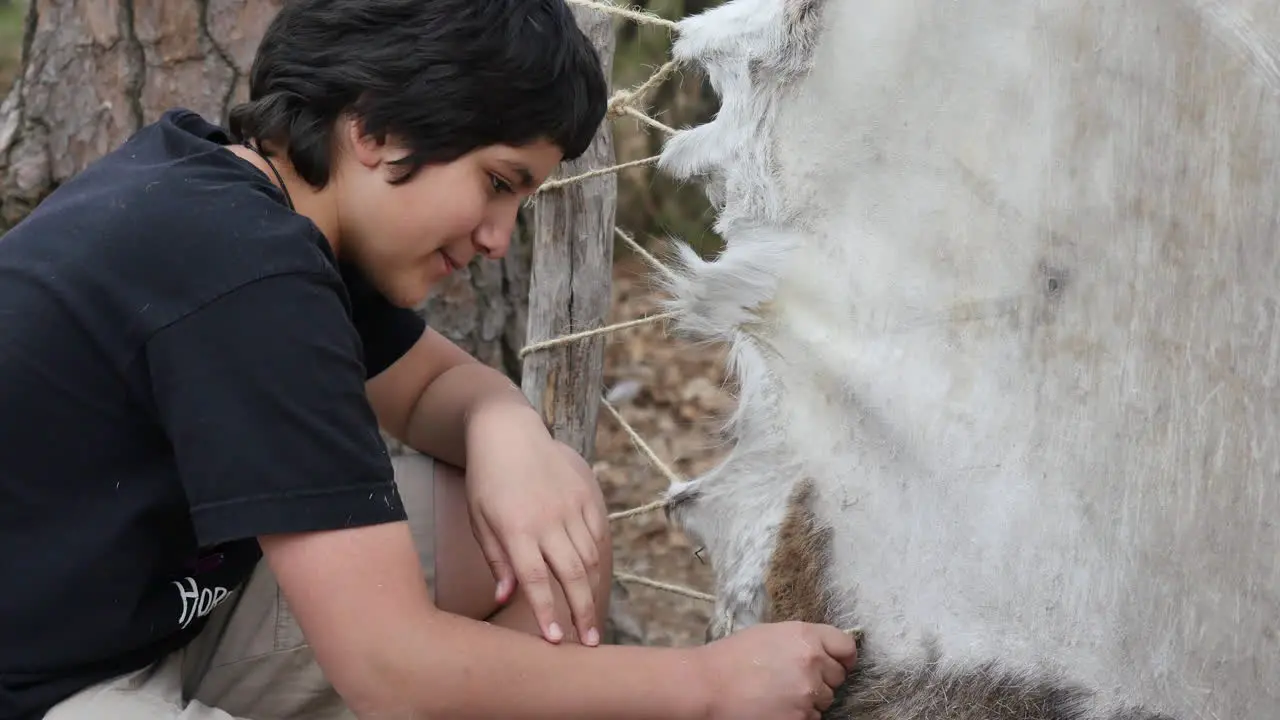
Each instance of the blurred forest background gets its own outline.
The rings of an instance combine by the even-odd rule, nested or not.
[[[730,397],[724,390],[724,358],[719,348],[684,343],[667,335],[662,325],[650,324],[612,336],[606,345],[605,390],[623,415],[677,473],[687,476],[710,469],[723,453],[716,437],[717,424],[729,410]],[[619,173],[617,225],[660,254],[670,236],[687,243],[705,256],[714,256],[721,246],[711,227],[713,219],[700,188],[680,185],[649,166],[639,166]],[[617,568],[706,591],[710,590],[710,567],[697,558],[686,540],[668,527],[660,512],[614,525]],[[703,602],[644,587],[630,586],[616,594],[615,628],[617,641],[660,645],[701,643],[710,608]],[[642,457],[610,416],[600,415],[594,463],[612,511],[649,503],[666,486],[666,480]],[[671,35],[667,30],[618,19],[613,85],[616,90],[640,84],[669,58]],[[650,115],[676,129],[709,121],[718,102],[704,78],[696,69],[675,74],[649,95]],[[657,298],[648,280],[652,272],[620,243],[615,246],[612,323],[656,313]],[[21,66],[25,32],[29,19],[27,0],[0,0],[0,87],[6,95]],[[618,163],[657,155],[665,138],[661,132],[628,118],[611,121]],[[720,4],[720,0],[637,0],[628,4],[674,21]],[[33,0],[45,7],[70,6],[70,0]],[[59,122],[78,123],[85,119],[55,118]],[[475,293],[453,303],[475,301]]]
[[[26,0],[0,0],[0,86],[7,91],[18,69],[21,56],[26,10]]]

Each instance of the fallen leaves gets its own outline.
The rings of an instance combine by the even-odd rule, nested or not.
[[[732,410],[732,397],[725,386],[725,349],[671,337],[665,324],[656,323],[623,330],[609,337],[605,361],[605,394],[622,416],[678,476],[689,477],[708,471],[723,457],[725,449],[717,433],[726,415]],[[618,569],[707,592],[713,592],[711,566],[695,556],[696,550],[681,533],[668,525],[661,511],[613,523],[615,564]],[[667,486],[665,477],[640,452],[617,422],[603,412],[598,425],[595,468],[611,512],[626,510],[656,500]],[[629,585],[625,613],[644,630],[647,645],[689,645],[702,643],[711,608],[707,603],[654,589]],[[614,271],[611,324],[660,312],[659,298],[648,282],[649,269],[636,259],[619,259]]]

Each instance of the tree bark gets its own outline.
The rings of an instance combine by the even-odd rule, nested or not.
[[[27,23],[21,72],[0,109],[0,233],[14,225],[54,189],[173,106],[184,106],[216,122],[225,122],[230,107],[248,97],[247,77],[259,39],[281,5],[280,0],[32,0]],[[509,257],[501,262],[479,262],[441,287],[422,309],[432,326],[486,362],[519,381],[518,349],[523,342],[530,273],[529,232],[517,230]]]
[[[604,325],[611,301],[611,272],[617,189],[617,176],[611,173],[546,191],[536,198],[528,336],[531,343]],[[589,459],[593,457],[603,378],[603,337],[598,336],[531,353],[524,362],[523,389],[555,436]],[[575,6],[576,20],[600,53],[607,77],[611,77],[615,40],[612,17],[602,12]],[[615,154],[609,122],[604,122],[584,156],[561,165],[560,178],[613,166]]]

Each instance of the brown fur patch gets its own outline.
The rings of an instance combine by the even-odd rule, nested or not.
[[[769,604],[768,615],[771,620],[796,620],[813,623],[828,623],[830,616],[827,570],[831,562],[831,530],[820,526],[811,508],[811,503],[814,493],[812,482],[806,479],[799,482],[793,492],[785,518],[779,529],[765,582],[765,587]]]
[[[1003,668],[998,661],[967,667],[943,667],[935,653],[929,652],[927,660],[893,667],[877,661],[874,650],[861,643],[859,662],[843,686],[837,689],[835,703],[823,715],[824,720],[1176,720],[1171,717],[1137,709],[1126,709],[1105,715],[1096,706],[1092,692],[1060,677]],[[834,625],[839,605],[835,601],[827,572],[833,560],[831,529],[820,523],[812,508],[817,499],[813,483],[806,478],[797,483],[775,544],[765,582],[769,605],[767,616],[773,622],[794,620]]]

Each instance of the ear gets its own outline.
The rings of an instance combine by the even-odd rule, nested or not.
[[[362,166],[371,170],[388,161],[391,150],[386,143],[378,141],[375,137],[364,132],[363,124],[357,117],[345,116],[338,121],[345,144],[349,150],[353,159]]]

